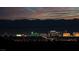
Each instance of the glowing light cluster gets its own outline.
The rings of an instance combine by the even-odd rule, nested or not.
[[[21,37],[23,35],[19,34],[16,34],[17,37]]]

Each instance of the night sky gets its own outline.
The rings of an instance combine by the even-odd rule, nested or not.
[[[42,19],[48,19],[53,18],[51,19],[55,18],[62,19],[60,18],[68,19],[79,18],[79,7],[0,7],[0,19],[28,19],[32,18],[37,19],[37,18]]]

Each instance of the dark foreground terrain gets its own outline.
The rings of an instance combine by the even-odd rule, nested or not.
[[[4,38],[0,37],[0,51],[79,51],[79,42],[72,42],[68,41],[70,42],[60,41],[27,41],[23,42],[25,41],[17,42],[12,40],[8,40],[11,38],[5,38],[7,37]]]

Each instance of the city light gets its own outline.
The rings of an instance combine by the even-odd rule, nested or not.
[[[17,37],[21,37],[23,35],[19,34],[16,34]]]
[[[71,37],[71,34],[69,33],[63,33],[63,37]]]
[[[31,32],[31,34],[29,35],[34,36],[39,36],[40,33],[35,32]]]
[[[78,37],[79,37],[79,32],[75,32],[74,31],[73,36]]]

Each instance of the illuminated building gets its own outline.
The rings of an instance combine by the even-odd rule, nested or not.
[[[79,37],[79,32],[74,32],[73,35],[75,37]]]
[[[63,37],[71,37],[71,34],[67,32],[64,32],[63,35]]]
[[[39,36],[39,33],[35,32],[31,32],[31,34],[29,35],[34,36]]]
[[[41,36],[47,37],[48,35],[45,33],[40,33],[40,37]]]
[[[62,36],[62,33],[60,32],[58,32],[54,30],[52,30],[51,32],[50,30],[50,34],[51,38],[53,36]]]

